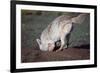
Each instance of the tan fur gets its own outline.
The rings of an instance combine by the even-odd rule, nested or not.
[[[55,42],[59,40],[61,40],[61,46],[57,51],[61,50],[61,48],[62,50],[65,44],[65,39],[66,37],[70,32],[72,28],[72,23],[82,23],[82,20],[83,22],[86,16],[86,14],[81,14],[76,17],[73,17],[73,18],[69,16],[65,15],[62,15],[58,17],[52,22],[49,24],[47,28],[45,28],[41,34],[41,35],[40,39],[37,39],[38,45],[39,43],[40,50],[45,51],[52,51],[53,50],[55,46]]]

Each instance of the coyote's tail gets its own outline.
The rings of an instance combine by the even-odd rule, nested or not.
[[[88,14],[79,14],[79,15],[73,18],[72,17],[72,22],[78,24],[80,24],[87,18]]]

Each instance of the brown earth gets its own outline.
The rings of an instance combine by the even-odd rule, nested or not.
[[[75,60],[85,60],[90,58],[90,49],[80,48],[71,48],[65,49],[62,51],[57,52],[53,51],[54,52],[45,52],[38,50],[33,49],[29,48],[31,49],[27,48],[23,48],[25,49],[22,49],[21,54],[22,63],[29,62],[43,62],[47,61],[45,62],[50,61],[60,61]]]

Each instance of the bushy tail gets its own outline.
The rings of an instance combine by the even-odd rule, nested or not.
[[[88,15],[89,14],[79,14],[79,15],[73,18],[72,17],[72,22],[77,24],[81,24],[86,18]]]

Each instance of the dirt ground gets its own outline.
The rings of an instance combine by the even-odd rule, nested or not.
[[[45,62],[50,61],[61,61],[76,60],[85,60],[90,58],[90,50],[89,49],[81,48],[72,48],[64,49],[63,51],[55,52],[56,51],[50,52],[45,52],[38,50],[26,48],[26,50],[24,47],[24,49],[21,54],[22,54],[21,58],[22,56],[21,60],[22,58],[22,63],[31,62],[43,62],[47,61]]]

